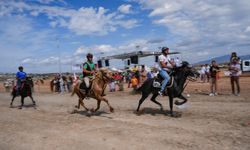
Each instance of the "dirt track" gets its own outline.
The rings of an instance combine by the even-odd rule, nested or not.
[[[97,113],[90,115],[82,109],[76,113],[72,114],[71,113],[77,103],[77,96],[72,97],[68,94],[61,95],[53,93],[39,92],[35,93],[34,97],[37,102],[37,110],[32,107],[28,97],[25,101],[26,106],[21,111],[17,108],[9,108],[10,96],[8,93],[0,93],[0,150],[16,149],[20,150],[39,149],[69,150],[80,149],[135,149],[139,150],[150,149],[188,149],[192,150],[197,149],[226,149],[230,150],[234,149],[245,150],[250,149],[250,95],[249,78],[241,78],[242,92],[241,97],[231,96],[228,84],[228,79],[221,79],[220,84],[220,95],[213,97],[207,96],[208,90],[208,84],[194,83],[190,85],[187,89],[191,95],[189,99],[187,108],[183,109],[174,108],[181,116],[177,118],[172,118],[166,114],[166,110],[168,110],[168,101],[167,97],[158,97],[159,102],[163,104],[165,112],[160,112],[158,106],[148,100],[143,103],[141,115],[134,114],[134,110],[136,109],[140,95],[129,95],[129,92],[106,93],[111,105],[115,108],[115,113],[110,113],[105,103],[101,103],[101,109]],[[85,101],[87,107],[91,108],[96,106],[96,101],[92,99]],[[17,98],[14,104],[17,107],[20,103],[20,98]]]

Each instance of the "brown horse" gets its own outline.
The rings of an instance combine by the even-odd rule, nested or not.
[[[108,82],[112,80],[112,76],[108,69],[100,69],[96,74],[93,80],[89,91],[87,95],[86,93],[80,91],[80,84],[81,82],[76,83],[76,84],[73,89],[71,96],[72,96],[76,93],[79,99],[77,108],[79,109],[81,104],[87,111],[90,110],[86,107],[85,106],[83,101],[86,97],[90,97],[96,99],[97,101],[97,107],[96,109],[92,108],[91,110],[92,112],[96,112],[100,107],[101,101],[102,101],[106,102],[109,107],[110,111],[111,112],[115,111],[114,110],[109,103],[107,99],[102,96],[103,92],[104,91],[106,87]]]

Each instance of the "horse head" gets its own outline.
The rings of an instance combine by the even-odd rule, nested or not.
[[[33,87],[34,86],[32,77],[28,76],[25,78],[24,84],[26,84],[30,86],[31,87]]]
[[[97,74],[97,76],[107,82],[109,82],[113,80],[112,74],[111,70],[110,72],[107,68],[101,68]]]
[[[198,71],[190,64],[186,61],[184,61],[180,64],[182,64],[180,68],[181,68],[181,69],[185,74],[186,77],[193,77],[197,78],[199,75]]]

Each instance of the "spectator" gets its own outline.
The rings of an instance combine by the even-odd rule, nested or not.
[[[72,76],[69,76],[67,82],[67,88],[69,92],[72,92],[73,79]]]
[[[138,81],[138,84],[140,84],[140,73],[138,69],[134,74]]]
[[[239,59],[236,58],[232,59],[232,62],[229,68],[231,79],[232,94],[236,95],[234,96],[239,96],[240,92],[239,78],[240,72],[240,63],[239,65],[238,60]],[[235,93],[234,82],[236,85],[237,89],[237,93]]]
[[[110,92],[115,92],[115,81],[113,79],[109,84],[109,88]],[[113,75],[114,77],[114,74]]]
[[[174,61],[176,65],[176,67],[180,67],[181,65],[181,61],[178,56],[175,60],[174,58]]]
[[[137,89],[138,84],[138,80],[134,74],[131,79],[131,83],[134,90]]]
[[[207,64],[205,64],[205,73],[207,80],[207,82],[209,82],[210,76],[210,66]]]
[[[146,72],[145,67],[143,64],[141,69],[140,76],[140,85],[142,85],[147,79],[147,70]]]
[[[119,91],[123,91],[124,90],[123,83],[123,76],[120,72],[118,75],[118,84],[117,84],[119,88]]]
[[[212,60],[210,70],[211,84],[211,94],[210,92],[209,96],[214,96],[218,95],[217,92],[217,85],[218,75],[219,69],[218,65],[217,65],[215,60]]]
[[[153,71],[151,69],[147,74],[147,79],[152,79],[153,77]]]
[[[205,82],[205,75],[206,67],[203,65],[201,65],[200,76],[202,82]]]
[[[236,59],[238,64],[239,62],[240,64],[240,58],[238,57],[236,52],[233,52],[231,53],[230,64],[233,63],[233,60]]]
[[[129,71],[128,70],[126,77],[126,83],[128,83],[128,88],[130,88],[131,81],[132,73]]]

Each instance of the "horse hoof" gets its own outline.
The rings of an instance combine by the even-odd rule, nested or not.
[[[89,110],[93,113],[94,111],[95,113],[95,109],[93,108]]]
[[[110,111],[111,112],[112,112],[113,114],[114,110],[111,106]]]
[[[19,109],[22,109],[22,107],[19,107]]]
[[[182,104],[177,101],[175,101],[174,103],[175,105],[179,105]]]
[[[161,106],[160,111],[164,111],[162,107]]]

